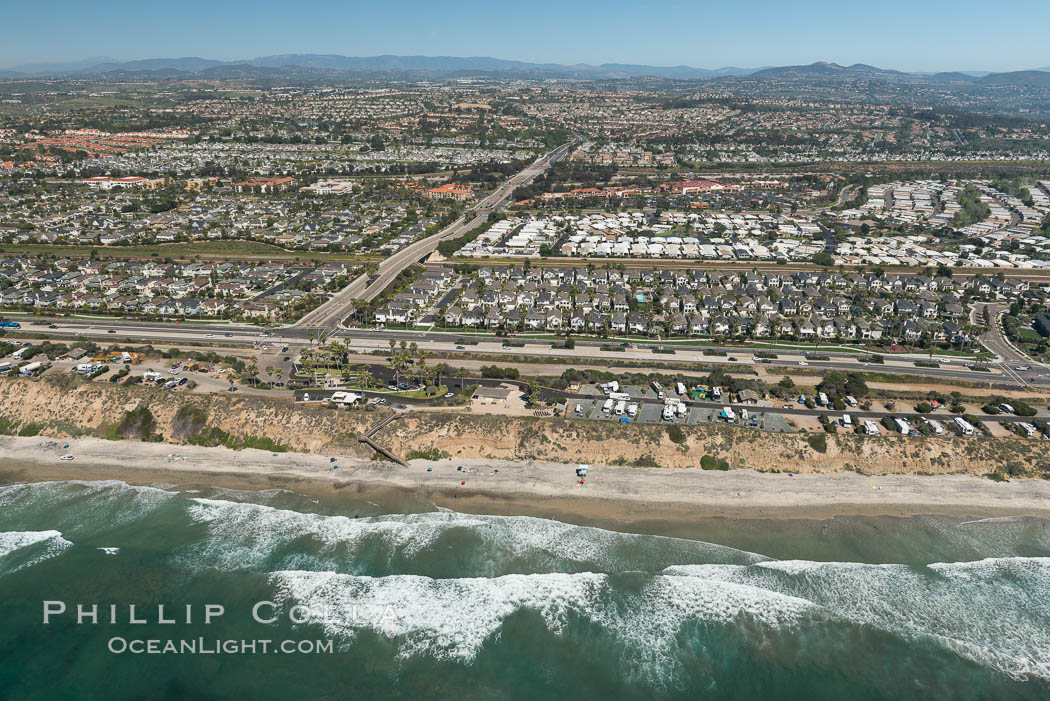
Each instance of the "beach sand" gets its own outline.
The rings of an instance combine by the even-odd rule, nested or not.
[[[428,500],[435,505],[469,513],[538,515],[566,520],[597,520],[633,523],[711,518],[825,518],[837,516],[908,516],[923,514],[982,517],[1012,515],[1050,516],[1050,481],[1024,478],[1002,483],[971,476],[862,475],[854,473],[793,475],[745,470],[720,471],[592,465],[583,485],[575,475],[576,465],[478,460],[412,461],[407,468],[387,462],[363,461],[336,455],[312,455],[124,441],[115,442],[92,438],[62,439],[3,437],[0,441],[0,483],[58,480],[116,480],[143,485],[172,485],[182,488],[208,486],[247,490],[286,489],[322,499],[387,497]],[[76,456],[74,461],[60,461],[65,452]]]

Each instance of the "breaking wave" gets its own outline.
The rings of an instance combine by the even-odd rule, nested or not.
[[[354,574],[381,569],[395,573],[410,573],[441,577],[451,573],[490,577],[519,572],[614,572],[633,569],[655,572],[680,562],[728,562],[744,564],[768,559],[760,555],[710,543],[658,536],[629,534],[529,517],[478,516],[444,512],[353,518],[302,513],[255,504],[193,498],[188,510],[193,520],[208,525],[208,542],[188,553],[196,560],[225,569],[326,570]]]
[[[831,616],[910,638],[929,637],[967,659],[998,670],[1015,679],[1034,677],[1050,680],[1050,557],[1015,557],[956,563],[934,563],[924,567],[836,562],[769,561],[746,567],[676,566],[666,569],[667,574],[695,577],[704,581],[733,582],[804,599],[825,610]]]
[[[59,531],[49,530],[47,531],[26,531],[0,532],[0,575],[7,574],[30,567],[60,554],[73,544],[66,540]]]

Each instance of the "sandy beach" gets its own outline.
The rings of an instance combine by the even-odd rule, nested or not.
[[[1050,481],[1026,479],[998,483],[980,477],[892,475],[873,477],[853,473],[800,475],[760,473],[746,470],[720,471],[592,465],[583,485],[575,475],[576,465],[469,460],[413,461],[408,468],[384,462],[360,461],[337,455],[326,456],[122,441],[114,442],[91,438],[61,440],[47,448],[52,439],[7,437],[0,439],[0,482],[118,479],[133,484],[168,484],[183,487],[203,485],[252,490],[283,488],[326,499],[339,494],[361,496],[386,493],[419,496],[440,506],[466,512],[589,518],[630,522],[711,517],[770,518],[821,518],[844,515],[905,516],[927,514],[971,516],[1020,515],[1050,516]],[[59,460],[66,453],[76,456],[72,461]]]

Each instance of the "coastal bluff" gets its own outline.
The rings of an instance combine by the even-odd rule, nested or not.
[[[998,471],[1013,475],[1050,476],[1050,453],[1041,442],[1015,438],[902,437],[894,436],[866,437],[850,434],[771,433],[718,424],[685,426],[672,433],[664,425],[607,423],[549,418],[491,416],[453,410],[413,412],[377,432],[375,440],[399,455],[423,454],[462,459],[527,460],[675,468],[699,468],[706,454],[730,469],[808,473],[856,472],[866,474],[982,474]],[[138,386],[117,386],[57,375],[36,381],[14,377],[0,381],[0,434],[59,438],[89,436],[238,447],[271,446],[275,449],[307,453],[340,453],[369,459],[373,452],[356,438],[390,414],[386,409],[338,410],[265,397],[171,393]],[[810,440],[815,434],[827,440]]]

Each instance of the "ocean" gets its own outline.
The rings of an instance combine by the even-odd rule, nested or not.
[[[314,503],[311,497],[286,491],[249,492],[70,481],[0,486],[0,699],[267,699],[420,698],[457,699],[1050,699],[1050,522],[1038,518],[874,517],[776,521],[712,519],[672,524],[567,523],[537,517],[464,514],[443,510],[415,497]]]

